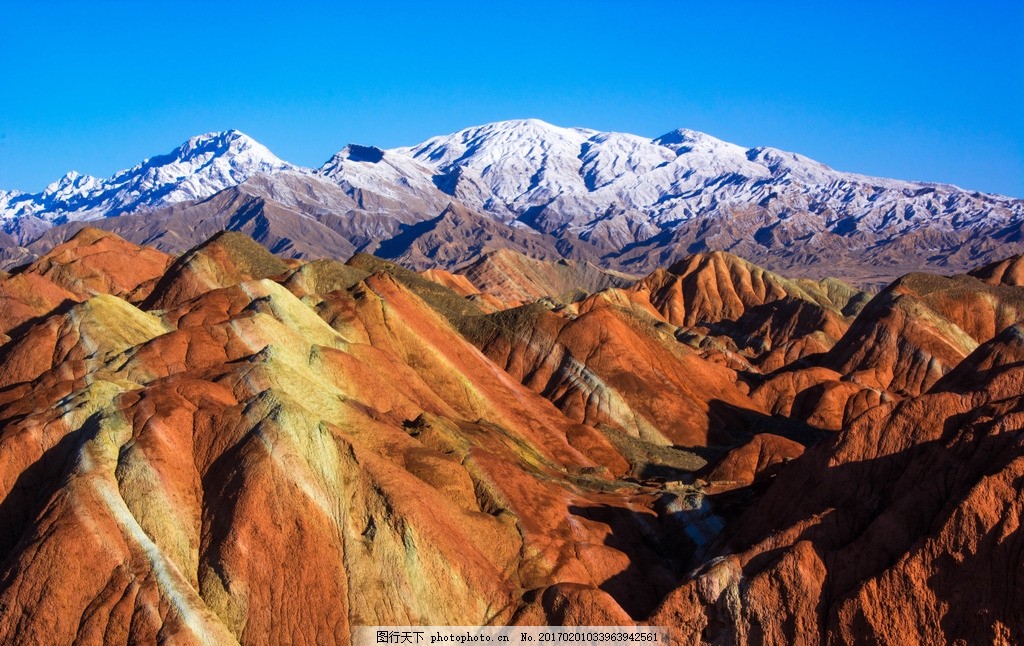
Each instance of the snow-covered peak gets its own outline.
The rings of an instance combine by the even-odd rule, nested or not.
[[[458,175],[470,170],[470,176],[480,178],[502,202],[508,205],[525,206],[549,200],[562,193],[586,188],[579,172],[582,145],[598,132],[580,128],[561,128],[536,119],[526,119],[491,123],[462,130],[449,135],[432,138],[418,145],[394,151],[433,166],[440,176],[449,176],[438,184],[455,186]]]
[[[415,146],[386,151],[386,155],[404,155],[433,168],[435,185],[470,207],[506,220],[517,218],[546,232],[571,230],[584,239],[624,213],[615,236],[626,242],[696,217],[734,213],[737,209],[760,208],[785,218],[798,213],[819,213],[822,220],[813,226],[826,229],[845,216],[872,230],[916,226],[929,220],[941,229],[981,218],[993,219],[994,212],[957,187],[933,185],[940,195],[929,192],[931,185],[870,177],[837,171],[805,156],[768,147],[746,148],[691,129],[678,129],[652,139],[624,133],[558,127],[534,118],[485,124],[427,140]],[[955,207],[965,214],[953,221],[947,215]],[[1011,212],[1021,212],[1020,200],[1006,206]]]
[[[8,204],[24,194],[18,191],[8,191],[0,190],[0,213],[3,213],[8,208]]]
[[[433,207],[444,201],[433,181],[434,168],[407,155],[393,151],[386,151],[376,147],[356,144],[350,144],[330,158],[316,173],[341,185],[347,192],[354,194],[359,191],[365,191],[394,200],[400,201],[406,197],[414,197],[420,200],[428,199]]]
[[[537,119],[527,119],[495,122],[464,129],[452,134],[435,137],[415,146],[395,150],[444,170],[463,161],[472,161],[472,166],[482,167],[498,162],[505,162],[509,156],[525,157],[535,163],[544,160],[552,154],[578,152],[581,143],[597,132],[580,128],[561,128]]]
[[[451,202],[503,221],[557,235],[572,235],[608,253],[650,239],[697,218],[731,218],[739,214],[798,224],[800,239],[822,231],[844,236],[856,231],[903,233],[926,226],[945,231],[978,225],[1024,221],[1024,201],[966,192],[952,186],[881,179],[837,171],[801,155],[767,147],[745,148],[693,130],[678,129],[653,139],[626,133],[560,127],[535,119],[494,122],[429,139],[415,146],[386,150],[356,143],[345,147],[315,172],[289,164],[243,133],[231,130],[192,137],[167,154],[154,157],[105,179],[70,172],[35,195],[0,191],[0,224],[20,241],[50,224],[120,215],[183,201],[203,199],[224,189],[246,183],[276,199],[287,194],[288,204],[306,203],[326,185],[334,196],[319,207],[334,215],[357,211],[383,218],[364,220],[370,230],[390,230],[379,222],[434,216]],[[358,218],[345,226],[360,227]]]
[[[118,215],[178,202],[205,198],[225,188],[236,185],[259,173],[271,173],[295,167],[279,159],[264,146],[236,129],[192,137],[169,153],[150,158],[107,179],[101,179],[73,171],[47,186],[41,193],[9,195],[0,204],[0,218],[9,229],[17,218],[32,216],[54,223],[72,220],[86,220]]]
[[[675,159],[676,153],[672,150],[655,144],[649,139],[630,134],[609,132],[595,133],[582,145],[579,159],[582,163],[579,171],[589,191],[593,191],[609,186],[623,179],[645,175],[653,170],[667,165]]]
[[[377,147],[358,144],[349,144],[333,157],[326,165],[342,163],[346,160],[355,162],[374,163],[378,163],[384,160],[385,151]]]
[[[256,173],[269,173],[294,167],[277,157],[261,144],[238,130],[229,130],[221,132],[214,132],[192,137],[170,153],[148,159],[133,167],[117,173],[110,180],[113,184],[143,178],[145,183],[167,188],[180,183],[176,180],[186,180],[180,188],[187,191],[190,177],[196,179],[195,188],[200,184],[213,182],[222,183],[226,186],[238,184],[249,176]],[[181,201],[174,198],[167,201]]]
[[[76,171],[70,171],[59,179],[46,186],[42,192],[43,197],[48,201],[60,200],[69,198],[77,192],[85,190],[89,190],[102,180],[88,175],[81,174]]]
[[[491,195],[484,194],[472,207],[491,211],[496,203],[509,210],[521,213],[557,202],[558,207],[598,213],[624,201],[630,208],[645,208],[689,186],[696,187],[721,177],[763,178],[770,171],[747,158],[746,149],[693,130],[680,129],[652,139],[626,133],[604,132],[582,128],[563,128],[535,119],[489,123],[430,139],[418,145],[394,150],[435,168],[435,183],[454,195],[468,177],[487,187]]]
[[[685,128],[679,128],[654,139],[653,143],[674,149],[681,147],[690,146],[701,144],[713,147],[724,145],[732,145],[725,142],[705,133]]]
[[[246,134],[234,129],[225,131],[209,133],[190,138],[178,150],[178,155],[183,160],[190,160],[209,154],[232,159],[238,164],[242,163],[259,165],[274,169],[292,166],[276,156],[266,147]]]
[[[254,150],[271,159],[279,161],[268,149],[244,133],[235,129],[231,129],[224,131],[215,131],[191,137],[178,148],[179,156],[185,158],[200,153],[215,151],[222,151],[233,150],[237,152],[245,150]]]
[[[678,155],[693,155],[710,159],[714,158],[720,162],[741,163],[747,156],[747,149],[735,144],[724,141],[704,133],[688,129],[678,129],[653,139],[652,143],[666,148],[673,151]]]

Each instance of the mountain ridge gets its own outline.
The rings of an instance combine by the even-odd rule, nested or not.
[[[630,134],[556,126],[534,119],[490,123],[427,139],[413,146],[388,149],[350,143],[315,170],[287,163],[238,130],[194,137],[171,153],[151,158],[106,180],[70,173],[37,194],[0,193],[0,218],[5,236],[0,239],[7,265],[32,255],[28,248],[51,228],[130,215],[199,209],[209,218],[209,199],[222,191],[249,186],[280,207],[326,227],[321,239],[345,238],[346,244],[296,251],[302,257],[348,254],[352,249],[371,252],[409,226],[438,217],[452,204],[503,226],[526,229],[549,239],[543,245],[570,259],[596,262],[607,268],[639,274],[699,251],[727,250],[777,270],[800,270],[817,279],[834,272],[862,283],[883,284],[904,273],[917,270],[962,271],[1024,251],[1024,200],[960,189],[948,184],[894,180],[838,171],[798,154],[767,147],[746,148],[682,127],[653,139]],[[416,268],[449,267],[467,255],[449,251],[441,257],[425,256],[415,261]],[[180,248],[163,250],[180,252],[200,240],[190,239]],[[479,242],[472,234],[462,243],[472,247]],[[278,250],[289,246],[260,239]],[[217,213],[230,221],[234,212]]]
[[[264,146],[244,133],[231,129],[191,137],[171,152],[146,159],[105,179],[82,174],[72,170],[37,193],[9,192],[0,194],[0,221],[8,233],[20,219],[31,218],[58,224],[72,220],[89,220],[128,214],[149,208],[207,197],[241,182],[256,173],[299,168],[279,159]]]

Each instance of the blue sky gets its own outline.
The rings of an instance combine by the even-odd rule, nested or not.
[[[682,126],[746,146],[769,145],[802,153],[839,169],[904,179],[951,182],[967,188],[1024,196],[1024,2],[953,3],[695,2],[537,2],[351,3],[165,2],[0,3],[0,188],[36,191],[70,169],[102,176],[171,149],[193,134],[236,127],[258,139],[286,161],[317,166],[350,141],[393,147],[489,121],[534,116],[562,126],[575,125],[655,136]]]

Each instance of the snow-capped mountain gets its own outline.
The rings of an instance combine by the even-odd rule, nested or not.
[[[651,140],[628,134],[558,127],[536,120],[500,122],[472,128],[389,152],[407,155],[435,168],[434,182],[454,195],[467,177],[484,184],[490,192],[468,206],[493,212],[495,201],[544,232],[572,231],[585,240],[610,227],[620,235],[609,243],[620,246],[638,241],[692,219],[728,215],[757,206],[781,221],[796,218],[812,232],[848,235],[854,232],[900,234],[927,225],[946,232],[978,224],[1006,224],[1024,216],[1024,201],[970,192],[948,185],[890,180],[837,171],[803,156],[765,147],[747,149],[695,131],[681,129]]]
[[[106,226],[154,235],[154,228],[177,229],[170,245],[189,239],[182,222],[215,221],[229,227],[260,221],[255,233],[274,231],[274,248],[329,255],[357,250],[391,252],[430,238],[414,255],[418,264],[427,264],[442,242],[472,250],[497,245],[521,245],[639,273],[700,250],[725,249],[774,269],[796,268],[808,275],[832,273],[884,278],[915,269],[954,269],[1024,251],[1024,200],[967,191],[951,185],[882,179],[838,171],[801,155],[766,147],[746,148],[683,128],[652,139],[631,134],[561,127],[529,119],[492,123],[433,138],[414,146],[387,150],[351,143],[316,171],[288,164],[242,133],[231,131],[194,137],[172,153],[148,160],[107,180],[70,173],[37,194],[0,193],[0,220],[7,235],[26,246],[57,225],[137,213],[148,222]],[[468,235],[468,222],[479,223],[479,236]],[[445,258],[467,257],[447,249]],[[25,258],[24,248],[7,261]],[[303,229],[289,237],[288,226]],[[274,217],[290,223],[272,226]]]
[[[29,218],[41,220],[51,224],[116,216],[148,208],[208,197],[226,188],[233,186],[258,173],[268,173],[295,167],[276,157],[265,147],[241,132],[230,130],[193,137],[170,153],[148,159],[107,179],[101,179],[71,171],[38,193],[16,193],[0,194],[0,220],[9,233],[20,220]]]
[[[370,146],[350,144],[334,155],[318,171],[320,175],[330,179],[354,196],[373,195],[390,200],[409,200],[424,201],[434,215],[441,210],[452,200],[439,191],[432,178],[436,171],[432,166],[426,165],[408,156]],[[366,208],[365,200],[361,200]]]

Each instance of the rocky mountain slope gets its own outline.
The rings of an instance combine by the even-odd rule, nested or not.
[[[493,251],[456,272],[418,272],[367,254],[305,262],[275,255],[240,232],[219,232],[177,257],[90,227],[0,279],[3,307],[0,382],[0,641],[7,643],[211,644],[349,643],[351,626],[372,624],[668,625],[681,643],[1015,643],[1024,638],[1019,530],[1022,468],[1022,338],[1015,257],[955,278],[910,274],[873,296],[836,280],[789,279],[727,253],[697,254],[634,281],[589,265]]]
[[[244,231],[275,251],[296,257],[347,256],[353,251],[377,253],[420,268],[459,266],[484,251],[507,248],[540,258],[562,257],[640,275],[697,252],[728,251],[769,267],[814,278],[839,275],[864,285],[882,285],[911,270],[962,272],[1023,251],[1024,200],[963,190],[950,185],[882,179],[840,172],[797,154],[762,147],[746,149],[691,130],[678,130],[656,138],[555,126],[533,119],[486,124],[396,150],[349,144],[316,171],[290,166],[241,133],[231,131],[194,138],[172,153],[152,159],[105,180],[70,174],[37,194],[0,193],[1,248],[7,266],[25,262],[71,236],[85,219],[134,241],[179,254],[223,227]]]

